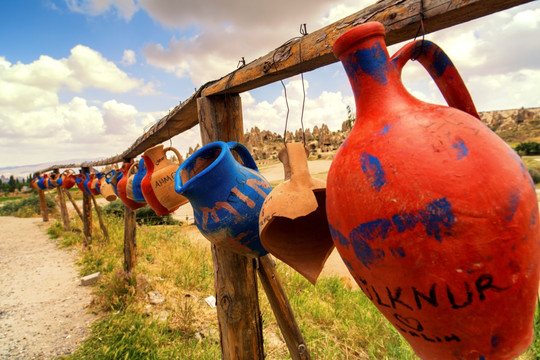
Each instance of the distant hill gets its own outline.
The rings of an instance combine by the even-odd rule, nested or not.
[[[485,123],[504,140],[511,144],[531,141],[540,142],[540,108],[522,108],[520,109],[505,110],[484,112],[480,113],[481,119]]]
[[[50,162],[31,165],[14,166],[8,167],[4,167],[0,168],[0,176],[3,176],[9,178],[10,174],[17,178],[26,178],[30,174],[32,174],[40,170],[56,164],[59,162],[54,160],[54,162]],[[72,159],[68,160],[62,161],[62,163],[81,163],[89,159]]]

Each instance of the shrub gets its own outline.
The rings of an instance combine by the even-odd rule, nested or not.
[[[39,197],[35,192],[29,196],[21,199],[5,203],[0,209],[0,215],[3,216],[30,217],[41,214]],[[46,194],[46,202],[49,213],[56,212],[56,205],[54,201]]]
[[[136,216],[138,224],[154,225],[175,225],[180,223],[177,220],[173,219],[170,214],[158,216],[150,207],[146,206],[136,210]],[[103,209],[104,213],[115,216],[121,218],[124,216],[124,205],[121,200],[116,200],[106,205]]]
[[[524,142],[526,143],[521,143],[516,146],[515,150],[519,153],[525,155],[539,155],[540,153],[540,143],[536,142]]]

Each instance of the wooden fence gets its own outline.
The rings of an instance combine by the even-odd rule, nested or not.
[[[386,27],[386,43],[390,45],[413,38],[423,22],[425,33],[440,30],[525,3],[531,0],[383,0],[323,28],[289,42],[218,80],[207,83],[200,88],[188,99],[174,108],[168,115],[160,120],[121,154],[106,159],[78,164],[59,164],[40,170],[40,173],[67,168],[81,168],[86,173],[91,166],[100,166],[130,161],[147,149],[163,142],[199,124],[203,145],[216,141],[243,141],[243,123],[240,93],[339,61],[332,54],[332,45],[341,34],[353,27],[368,21],[379,21]],[[270,254],[255,260],[235,254],[212,245],[218,318],[223,359],[264,359],[262,324],[258,301],[257,272],[271,305],[289,350],[292,359],[312,359],[295,319]],[[135,263],[136,226],[135,212],[125,207],[124,249],[126,270],[132,273]],[[83,194],[83,212],[72,201],[84,224],[85,243],[91,241],[91,195]],[[59,190],[58,198],[61,208],[64,226],[69,227],[65,205],[62,190]],[[44,221],[49,221],[45,206],[42,210]],[[45,200],[41,189],[39,197]]]

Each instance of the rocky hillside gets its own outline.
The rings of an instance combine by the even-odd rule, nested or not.
[[[512,144],[529,141],[540,141],[540,108],[520,109],[492,111],[480,113],[481,120],[507,142]],[[348,135],[351,129],[350,122],[345,120],[340,131],[330,131],[326,125],[316,126],[312,129],[305,129],[305,141],[311,153],[311,158],[332,158],[335,152]],[[245,133],[244,138],[246,145],[255,159],[260,163],[276,161],[278,153],[283,146],[283,135],[254,127]],[[299,129],[294,132],[287,132],[287,141],[302,141],[302,131]],[[189,148],[188,156],[199,148],[199,145],[195,149]]]

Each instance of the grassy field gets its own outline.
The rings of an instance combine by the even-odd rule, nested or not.
[[[215,309],[209,307],[203,299],[214,294],[212,261],[209,246],[196,238],[193,226],[137,226],[137,261],[135,278],[127,278],[122,268],[123,254],[123,219],[106,217],[110,238],[108,242],[101,237],[99,227],[94,223],[92,245],[80,254],[79,264],[81,277],[100,270],[104,276],[95,286],[91,310],[99,314],[101,318],[94,323],[90,337],[82,343],[78,351],[64,359],[220,359],[219,335]],[[287,266],[278,262],[278,269],[295,315],[313,359],[418,359],[404,340],[376,309],[360,290],[352,291],[337,277],[320,279],[315,287]],[[267,359],[288,359],[288,352],[263,291],[260,290],[260,300]],[[56,221],[49,229],[49,234],[62,247],[82,249],[82,238],[80,231],[64,232],[60,223]],[[157,290],[166,300],[156,305],[149,304],[146,293]],[[535,359],[534,352],[540,353],[540,342],[537,335],[535,344],[520,359]],[[75,222],[74,227],[82,230],[81,222]]]

